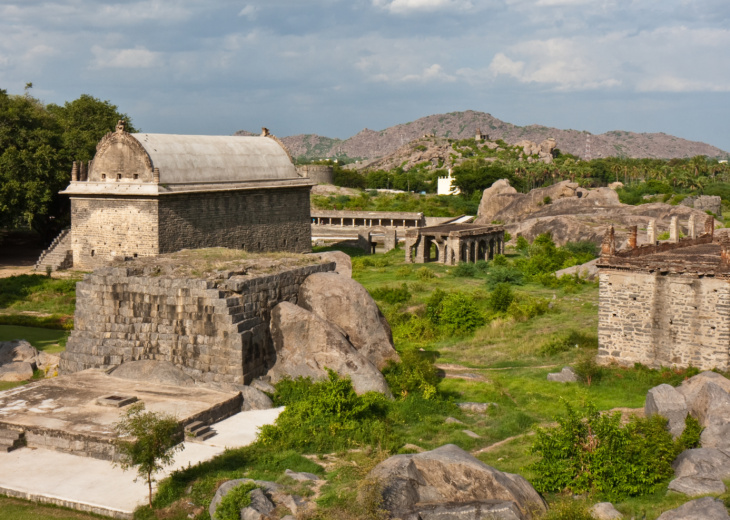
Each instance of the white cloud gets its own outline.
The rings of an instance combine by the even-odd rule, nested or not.
[[[245,17],[250,20],[254,20],[257,16],[258,8],[252,4],[247,4],[238,14],[239,17]]]
[[[92,47],[92,52],[95,57],[92,65],[96,68],[151,68],[161,65],[161,53],[151,51],[143,47],[139,47],[131,49],[105,49],[97,45]]]
[[[472,9],[473,5],[470,0],[373,0],[373,4],[376,6],[397,14],[421,11],[435,11],[447,9],[451,9],[460,11]]]
[[[637,85],[638,92],[672,92],[676,93],[687,92],[730,92],[730,83],[717,83],[687,78],[681,78],[669,75],[651,77],[640,80]]]

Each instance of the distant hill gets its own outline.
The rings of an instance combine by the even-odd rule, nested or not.
[[[539,143],[549,137],[554,137],[560,150],[586,159],[590,150],[590,158],[611,157],[652,158],[682,158],[704,155],[711,157],[728,158],[729,153],[706,143],[691,141],[662,133],[638,133],[623,131],[612,131],[597,135],[584,131],[565,130],[538,125],[518,126],[500,120],[487,113],[471,111],[433,115],[378,131],[365,129],[354,136],[344,140],[325,137],[314,134],[304,134],[281,138],[294,157],[313,158],[344,156],[361,159],[374,159],[390,154],[403,145],[426,134],[458,139],[474,137],[477,127],[492,140],[502,139],[511,145],[524,139]],[[236,135],[249,135],[244,131],[238,131]]]

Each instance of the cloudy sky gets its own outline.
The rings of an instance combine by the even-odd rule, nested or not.
[[[0,88],[19,95],[27,81],[33,83],[32,94],[46,102],[63,103],[85,93],[116,103],[144,132],[229,134],[239,129],[257,130],[266,125],[279,136],[310,132],[344,139],[366,127],[377,130],[435,113],[473,109],[519,125],[538,124],[602,133],[609,130],[658,131],[707,142],[730,152],[730,2],[726,0],[159,0],[113,2],[101,0],[0,0]]]

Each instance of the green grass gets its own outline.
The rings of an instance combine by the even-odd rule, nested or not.
[[[34,274],[35,275],[21,275],[4,278],[0,278],[0,309],[12,311],[28,311],[49,314],[72,315],[75,307],[75,290],[77,279],[56,279]]]
[[[67,331],[28,327],[8,325],[0,325],[0,341],[9,341],[19,339],[25,339],[32,345],[39,350],[49,353],[58,353],[63,351],[69,334]]]
[[[0,520],[98,520],[106,517],[79,512],[64,508],[48,505],[43,505],[33,502],[0,496]]]

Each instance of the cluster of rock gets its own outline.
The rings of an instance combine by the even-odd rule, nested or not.
[[[388,385],[380,371],[390,360],[395,361],[399,359],[394,347],[390,328],[374,301],[362,285],[347,277],[336,273],[316,273],[308,277],[299,289],[297,303],[281,302],[272,309],[270,331],[276,353],[276,362],[267,374],[274,383],[286,377],[310,377],[315,380],[327,377],[326,369],[333,370],[342,376],[349,376],[357,393],[375,391],[390,395]]]
[[[522,147],[525,155],[527,156],[527,162],[531,163],[539,161],[550,165],[553,161],[553,151],[556,147],[557,144],[555,138],[548,138],[539,143],[539,144],[529,140],[523,140],[516,143],[515,146]],[[533,157],[537,154],[537,158]]]
[[[49,378],[57,374],[57,366],[59,362],[59,357],[44,352],[40,352],[28,342],[24,340],[13,340],[15,341],[0,342],[0,381],[13,382],[17,382],[30,380],[33,376],[35,370],[42,370]]]
[[[600,244],[608,226],[615,225],[617,238],[622,239],[628,236],[628,227],[635,225],[645,230],[651,220],[656,220],[658,229],[669,229],[671,218],[677,216],[682,223],[688,222],[690,215],[695,215],[695,219],[705,219],[707,215],[704,211],[680,205],[674,206],[663,203],[655,203],[632,206],[621,203],[616,192],[610,188],[584,189],[574,182],[564,181],[547,187],[535,189],[526,194],[517,192],[505,178],[496,182],[484,191],[478,211],[477,224],[490,224],[495,221],[503,222],[506,230],[515,238],[520,235],[531,241],[540,233],[551,233],[556,244],[561,245],[570,241],[590,241]]]
[[[703,428],[701,436],[701,448],[687,450],[680,454],[673,464],[675,478],[669,485],[670,490],[692,496],[697,496],[709,493],[722,493],[727,490],[723,480],[730,478],[730,380],[717,373],[708,371],[697,375],[689,379],[676,388],[666,384],[652,388],[648,393],[645,406],[645,412],[647,416],[658,414],[668,419],[668,426],[673,437],[678,438],[685,428],[685,418],[689,415],[695,417]]]

